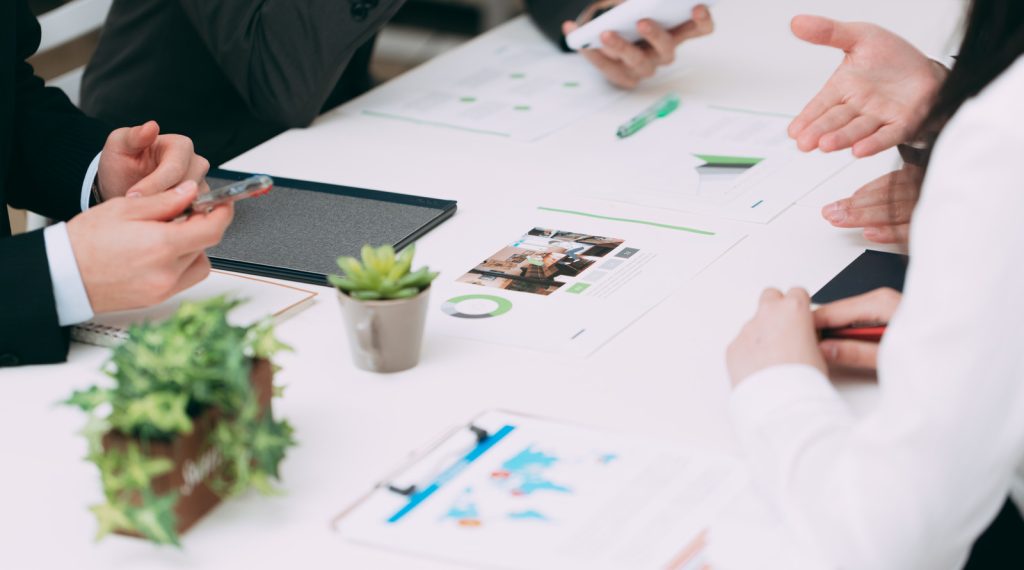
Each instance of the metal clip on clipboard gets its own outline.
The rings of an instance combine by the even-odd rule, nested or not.
[[[451,429],[425,448],[413,453],[411,457],[366,493],[332,519],[331,528],[337,532],[340,522],[377,492],[383,489],[401,496],[412,497],[423,489],[421,482],[435,478],[439,475],[455,468],[464,457],[485,445],[495,436],[487,430],[471,423]],[[417,471],[421,471],[415,482],[403,485],[399,483],[402,476]],[[443,451],[438,458],[438,465],[428,469],[422,469],[429,458]],[[465,441],[458,441],[460,433],[468,435]]]

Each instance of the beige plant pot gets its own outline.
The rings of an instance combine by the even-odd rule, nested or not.
[[[382,301],[359,301],[340,291],[337,293],[346,327],[354,362],[360,368],[370,371],[384,373],[398,372],[412,368],[418,364],[422,348],[422,341],[429,303],[429,287],[414,298]]]

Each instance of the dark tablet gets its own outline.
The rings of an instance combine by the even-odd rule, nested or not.
[[[326,274],[339,272],[335,260],[341,255],[357,255],[364,244],[378,245],[391,244],[398,250],[410,244],[456,213],[456,201],[420,197],[365,189],[274,177],[274,189],[266,195],[236,203],[234,220],[220,244],[207,251],[213,266],[220,269],[322,285],[326,284]],[[214,169],[206,177],[211,187],[246,178],[252,174]]]
[[[812,297],[812,303],[824,304],[865,293],[885,286],[902,292],[909,256],[872,250],[866,250]]]

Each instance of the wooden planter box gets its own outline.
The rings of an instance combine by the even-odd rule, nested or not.
[[[169,472],[153,480],[152,489],[158,496],[177,490],[179,497],[174,509],[177,519],[177,532],[182,535],[202,517],[220,503],[221,499],[207,484],[213,474],[222,474],[221,458],[217,452],[209,448],[206,442],[221,415],[220,410],[210,409],[193,419],[194,427],[192,433],[169,442],[151,441],[142,448],[148,456],[169,458],[175,467]],[[263,412],[271,414],[273,368],[268,360],[257,360],[252,364],[251,381]],[[103,437],[104,450],[124,449],[131,441],[143,446],[141,441],[112,430]],[[118,534],[141,537],[139,533],[118,531]]]

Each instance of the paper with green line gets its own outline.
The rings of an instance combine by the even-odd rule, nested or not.
[[[677,211],[693,212],[752,222],[767,223],[852,162],[850,153],[801,153],[786,132],[792,117],[770,113],[722,108],[690,100],[683,92],[678,109],[631,136],[618,139],[614,127],[605,122],[602,133],[595,128],[587,131],[588,136],[573,139],[573,152],[540,157],[534,168],[552,179],[552,184],[573,187],[591,197]]]
[[[571,356],[590,355],[721,256],[742,237],[742,232],[715,219],[583,198],[554,198],[539,205],[529,205],[528,198],[497,195],[487,202],[489,213],[461,218],[460,235],[465,236],[464,244],[429,263],[443,275],[432,284],[433,316],[428,321],[435,333]]]

